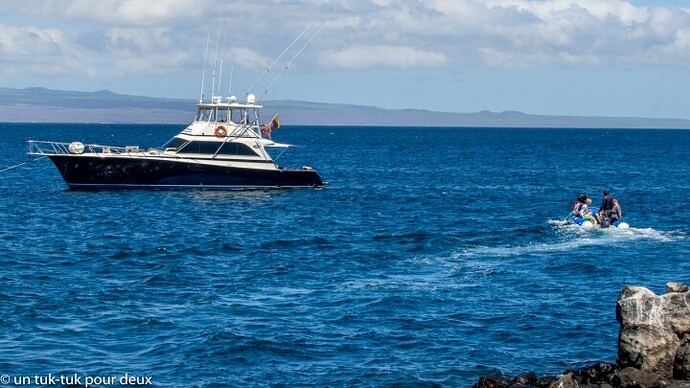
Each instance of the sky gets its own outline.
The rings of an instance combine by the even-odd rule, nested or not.
[[[262,101],[285,100],[366,105],[395,109],[419,109],[448,112],[519,111],[529,114],[690,119],[690,1],[670,0],[241,0],[25,0],[4,2],[0,12],[0,87],[18,88],[39,87],[62,90],[87,91],[109,90],[121,94],[188,99],[193,103],[202,93],[244,96],[250,91]]]

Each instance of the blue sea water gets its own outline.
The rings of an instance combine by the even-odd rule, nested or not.
[[[329,183],[324,189],[248,191],[69,191],[51,162],[26,157],[27,139],[149,146],[161,145],[181,129],[175,125],[136,125],[0,124],[0,252],[0,386],[39,385],[33,378],[90,378],[92,385],[109,386],[123,377],[150,378],[154,386],[420,386],[469,387],[482,375],[527,373],[552,374],[593,361],[615,361],[617,346],[616,299],[623,285],[641,285],[661,294],[667,281],[690,282],[690,130],[443,128],[343,127],[284,127],[275,133],[277,140],[305,146],[290,150],[277,160],[284,166],[313,165]],[[585,230],[560,223],[578,193],[590,193],[598,205],[604,186],[621,202],[629,230]]]

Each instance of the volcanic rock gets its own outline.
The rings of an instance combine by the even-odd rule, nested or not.
[[[680,287],[676,284],[666,288],[677,290],[685,289],[685,292],[672,292],[658,296],[648,289],[643,287],[627,286],[623,288],[617,302],[616,311],[616,316],[620,326],[618,345],[618,357],[617,364],[621,369],[632,367],[648,373],[659,375],[662,379],[683,378],[690,373],[688,340],[690,339],[690,294],[685,287]],[[678,361],[682,365],[675,365]]]

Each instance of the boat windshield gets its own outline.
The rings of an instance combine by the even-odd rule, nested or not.
[[[198,121],[210,123],[230,123],[249,124],[249,110],[245,107],[241,107],[225,105],[218,106],[202,106],[198,107],[194,121]]]
[[[229,122],[234,121],[232,116],[233,110],[228,107],[221,106],[219,107],[199,107],[194,121],[209,122]]]
[[[200,107],[197,112],[196,116],[195,121],[203,121],[208,122],[215,121],[215,109],[212,108]]]
[[[187,143],[187,141],[183,139],[176,137],[174,137],[171,139],[162,146],[162,149],[167,150],[175,150],[179,147]]]

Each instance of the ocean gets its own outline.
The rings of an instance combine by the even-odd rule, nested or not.
[[[481,375],[554,374],[595,361],[615,362],[617,347],[616,298],[624,285],[641,285],[663,294],[666,281],[690,283],[690,131],[678,130],[283,126],[273,134],[277,141],[300,145],[277,158],[283,167],[313,166],[329,184],[323,189],[228,191],[69,191],[50,160],[26,157],[28,139],[158,147],[183,128],[175,125],[0,124],[0,285],[0,386],[123,386],[131,384],[178,387],[309,386],[415,386],[470,387]],[[605,187],[619,200],[630,229],[587,230],[561,223],[578,194],[589,193],[597,206]]]

